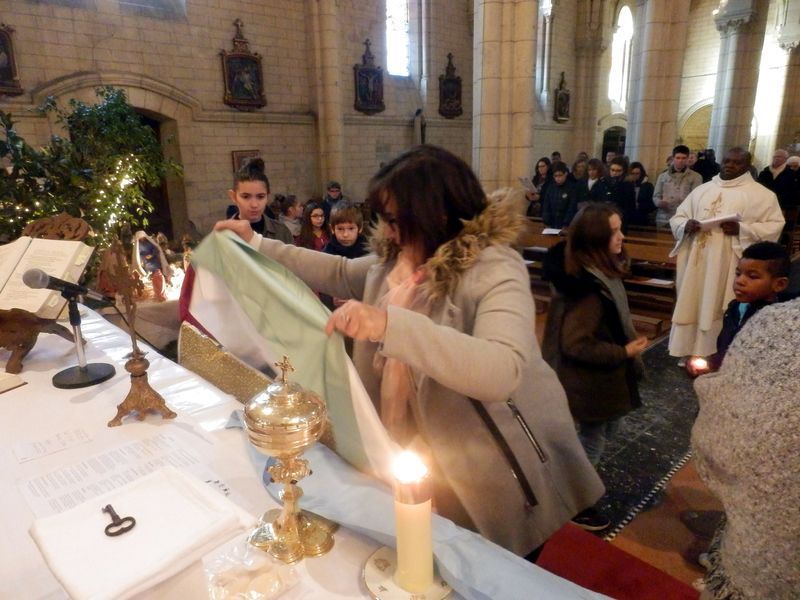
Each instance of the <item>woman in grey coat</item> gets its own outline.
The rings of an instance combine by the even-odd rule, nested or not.
[[[368,201],[381,218],[376,253],[355,260],[318,253],[261,238],[232,220],[218,223],[216,229],[231,229],[260,251],[285,265],[313,288],[349,301],[332,313],[326,329],[355,338],[353,361],[390,435],[399,442],[428,452],[434,476],[434,501],[439,513],[520,555],[529,554],[575,514],[597,501],[604,488],[577,440],[564,392],[551,368],[542,360],[534,332],[535,313],[527,271],[521,257],[510,246],[524,227],[524,218],[504,203],[489,203],[474,173],[463,161],[439,147],[419,146],[389,163],[371,180]]]

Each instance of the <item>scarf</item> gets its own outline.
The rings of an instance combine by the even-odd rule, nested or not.
[[[380,395],[380,412],[381,420],[392,439],[401,444],[406,445],[416,432],[409,406],[413,406],[413,400],[416,392],[409,367],[400,360],[383,356],[380,352],[375,352],[373,366],[381,376]],[[421,293],[420,284],[424,278],[424,271],[417,267],[409,258],[407,254],[401,251],[398,255],[396,263],[386,278],[388,290],[376,305],[385,310],[391,305],[428,315],[429,309],[425,294]]]

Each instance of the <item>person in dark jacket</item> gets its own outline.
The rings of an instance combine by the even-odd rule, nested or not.
[[[800,201],[800,191],[798,188],[796,174],[793,170],[788,167],[787,162],[789,156],[787,151],[782,149],[776,149],[773,155],[771,164],[763,169],[757,177],[757,181],[775,193],[782,209],[787,209],[796,207]]]
[[[642,372],[639,356],[647,344],[647,338],[638,336],[633,325],[622,280],[627,271],[627,260],[622,248],[622,221],[618,211],[610,204],[588,203],[578,213],[570,226],[567,240],[551,248],[544,261],[544,277],[550,281],[554,291],[549,310],[542,347],[543,356],[554,369],[566,392],[571,412],[577,426],[579,438],[591,463],[597,465],[608,440],[618,429],[621,417],[641,405],[637,381]],[[602,530],[602,518],[595,514],[579,516],[573,521],[586,529]]]
[[[641,225],[655,225],[655,217],[657,209],[653,199],[654,189],[654,185],[648,181],[647,173],[641,162],[633,162],[630,166],[627,179],[634,185],[635,195],[635,210],[632,224]]]
[[[625,179],[627,167],[624,157],[616,157],[611,160],[608,171],[608,175],[596,183],[590,190],[590,199],[600,202],[606,202],[615,205],[620,213],[626,231],[628,224],[634,222],[636,210],[636,197],[634,185]]]
[[[543,197],[542,218],[544,225],[549,228],[561,229],[567,227],[578,211],[578,205],[586,200],[581,185],[568,179],[568,169],[565,163],[557,162],[552,165],[553,182],[546,189]]]

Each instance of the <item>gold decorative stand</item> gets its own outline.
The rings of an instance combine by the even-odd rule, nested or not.
[[[136,412],[138,420],[143,420],[148,412],[161,414],[164,419],[177,417],[176,413],[167,407],[163,397],[150,386],[147,376],[147,370],[150,364],[138,346],[135,331],[136,304],[133,296],[142,289],[142,282],[132,275],[122,243],[116,238],[109,249],[111,259],[108,264],[109,270],[109,278],[121,296],[126,312],[133,350],[131,357],[125,364],[125,368],[131,375],[131,388],[123,402],[118,405],[115,417],[107,423],[109,427],[120,426],[125,416]]]
[[[303,451],[319,439],[324,431],[327,410],[324,402],[315,394],[306,391],[297,383],[287,381],[287,372],[295,370],[285,355],[282,361],[275,364],[282,372],[280,381],[275,382],[248,403],[244,412],[249,439],[256,448],[278,461],[267,469],[272,481],[285,485],[280,497],[284,508],[269,510],[263,515],[258,526],[249,536],[250,543],[286,563],[294,563],[306,556],[319,556],[329,551],[334,543],[333,534],[339,525],[312,513],[301,510],[297,504],[303,493],[297,482],[311,473],[307,461],[299,457]]]

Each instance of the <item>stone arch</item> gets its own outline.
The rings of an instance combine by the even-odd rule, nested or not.
[[[708,98],[694,104],[679,118],[678,125],[678,133],[680,141],[694,151],[698,151],[707,147],[712,110],[712,98]]]
[[[595,146],[594,156],[604,159],[605,153],[603,148],[606,132],[612,129],[618,130],[621,129],[627,132],[627,116],[623,113],[611,113],[602,117],[597,121],[597,125],[595,133]]]
[[[40,105],[49,95],[58,98],[73,98],[88,103],[96,102],[96,87],[111,86],[124,90],[129,102],[138,112],[159,124],[159,137],[164,156],[182,165],[180,145],[180,127],[191,122],[196,112],[201,112],[201,104],[195,98],[173,86],[146,75],[118,71],[78,72],[49,81],[32,91],[32,98],[35,105]],[[190,231],[183,176],[167,175],[164,182],[174,238]]]

